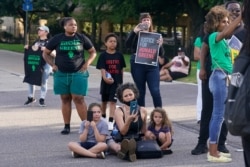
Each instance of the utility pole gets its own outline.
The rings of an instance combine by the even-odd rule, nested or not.
[[[29,43],[28,38],[28,33],[27,35],[28,29],[28,11],[32,11],[33,10],[33,6],[32,1],[34,0],[23,0],[24,3],[22,4],[22,8],[25,12],[25,25],[24,40],[24,45],[28,44]]]

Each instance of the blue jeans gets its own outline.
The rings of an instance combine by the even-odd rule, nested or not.
[[[141,64],[135,63],[134,59],[134,55],[133,54],[130,61],[131,65],[131,73],[134,81],[139,91],[139,97],[137,100],[139,105],[141,106],[145,106],[145,102],[146,86],[146,82],[147,84],[153,100],[154,107],[162,107],[162,101],[160,93],[160,81],[159,68],[158,66],[154,66]]]
[[[218,139],[220,134],[221,126],[223,122],[224,118],[225,106],[225,102],[227,94],[226,77],[224,73],[220,70],[214,70],[211,75],[209,79],[209,88],[213,96],[213,110],[211,120],[210,119],[209,132],[210,144],[216,144],[218,143]]]
[[[47,85],[49,76],[51,71],[52,71],[52,67],[48,64],[47,63],[43,66],[43,70],[44,70],[42,74],[42,80],[41,89],[40,98],[45,99],[47,91]],[[28,84],[28,96],[30,97],[34,97],[35,93],[35,85]]]

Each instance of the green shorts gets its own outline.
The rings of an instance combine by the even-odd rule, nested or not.
[[[64,94],[70,94],[81,95],[86,96],[88,92],[88,81],[89,73],[88,71],[82,72],[68,73],[64,73],[60,71],[56,71],[53,76],[54,80],[54,93],[57,94],[63,95]]]

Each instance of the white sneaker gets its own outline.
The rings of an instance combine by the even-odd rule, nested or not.
[[[113,130],[113,122],[108,122],[108,129],[109,131]]]

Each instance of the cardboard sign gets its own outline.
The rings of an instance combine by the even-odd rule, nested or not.
[[[161,36],[161,34],[156,33],[146,32],[140,31],[137,45],[136,57],[135,58],[135,63],[143,64],[148,65],[157,66],[158,62],[158,58],[160,45],[157,42],[157,40],[159,40]]]
[[[34,85],[41,86],[43,69],[43,66],[45,63],[42,56],[42,52],[40,48],[36,50],[33,50],[32,47],[27,48],[29,49],[25,49],[24,56],[24,66],[25,76],[23,82],[30,83],[28,84]]]

